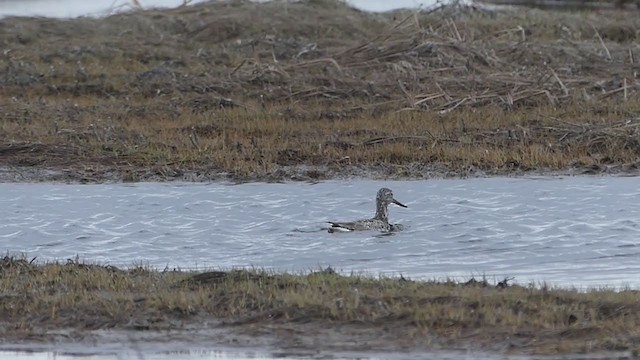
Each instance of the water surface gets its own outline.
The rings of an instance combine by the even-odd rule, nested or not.
[[[191,350],[164,352],[145,352],[126,350],[113,353],[95,353],[91,354],[60,352],[48,352],[0,351],[0,360],[120,360],[127,359],[150,360],[226,360],[231,359],[235,360],[248,359],[268,360],[285,358],[306,359],[325,359],[394,360],[417,359],[459,360],[619,360],[627,360],[631,355],[627,352],[617,352],[586,354],[572,354],[561,356],[539,356],[505,355],[486,353],[479,351],[444,351],[422,352],[373,352],[369,353],[355,352],[328,353],[322,352],[284,352],[276,351],[272,352],[261,350],[243,350],[226,349],[222,350]]]
[[[45,260],[74,258],[118,266],[141,264],[161,268],[204,269],[254,266],[286,271],[305,271],[331,266],[340,271],[423,278],[487,276],[491,279],[514,277],[519,283],[536,282],[579,286],[640,286],[640,260],[640,191],[637,177],[568,177],[564,178],[502,178],[414,181],[337,181],[314,184],[297,183],[228,185],[219,183],[205,184],[151,183],[96,185],[34,184],[0,184],[0,249]],[[408,225],[408,230],[387,236],[374,232],[331,234],[326,232],[326,220],[350,220],[373,216],[375,191],[384,186],[393,189],[398,200],[407,204],[410,208],[390,207],[391,221]]]
[[[0,18],[10,16],[34,16],[58,18],[71,18],[83,16],[106,16],[121,11],[127,11],[134,8],[131,0],[12,0],[0,0]],[[347,4],[364,11],[379,12],[388,11],[401,8],[424,8],[436,5],[436,0],[347,0]],[[175,7],[182,5],[183,0],[137,0],[144,9]],[[192,0],[190,4],[205,2],[205,0]],[[264,0],[259,0],[258,2],[264,2]]]

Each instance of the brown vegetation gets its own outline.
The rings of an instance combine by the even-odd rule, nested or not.
[[[237,179],[312,179],[353,175],[395,177],[419,177],[561,171],[596,172],[631,172],[637,169],[640,151],[638,79],[638,39],[640,18],[631,12],[583,13],[557,13],[528,10],[489,12],[463,7],[446,7],[430,13],[410,12],[371,14],[353,10],[336,1],[311,0],[297,3],[217,2],[172,10],[131,12],[100,19],[57,20],[18,18],[5,19],[0,26],[0,104],[0,167],[15,169],[15,179],[33,180],[32,169],[56,169],[48,178],[37,172],[36,178],[90,181],[164,179],[206,180],[227,176]]]
[[[341,340],[324,342],[323,350],[344,350],[342,343],[349,349],[361,350],[463,348],[468,347],[501,352],[546,354],[605,351],[636,351],[640,335],[640,305],[638,292],[629,290],[617,292],[604,289],[585,292],[511,285],[505,280],[494,286],[485,281],[451,282],[418,282],[400,278],[373,278],[355,275],[341,276],[329,269],[304,275],[278,274],[262,271],[219,271],[199,273],[172,271],[161,272],[139,267],[126,270],[77,262],[36,264],[23,259],[6,257],[0,260],[0,338],[7,340],[40,340],[78,341],[97,329],[140,331],[219,329],[236,334],[263,335],[268,334],[270,341],[284,348],[304,348],[304,337],[339,336]],[[68,330],[59,338],[61,330]]]

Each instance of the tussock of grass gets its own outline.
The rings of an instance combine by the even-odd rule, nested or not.
[[[384,337],[390,334],[397,340],[415,347],[437,344],[480,347],[488,349],[543,353],[556,353],[613,350],[633,350],[640,336],[640,296],[637,291],[592,290],[587,292],[511,285],[504,281],[494,287],[485,281],[453,282],[412,281],[401,278],[375,278],[354,275],[342,276],[329,269],[307,274],[282,274],[259,270],[244,270],[204,272],[164,272],[138,267],[126,270],[77,262],[34,264],[23,259],[6,257],[0,261],[0,314],[2,335],[5,339],[36,338],[54,329],[69,328],[80,332],[95,329],[155,330],[178,330],[222,320],[234,329],[251,331],[261,327],[275,329],[298,325],[325,328],[363,327]]]
[[[90,182],[114,178],[128,180],[184,178],[189,180],[210,179],[223,173],[238,179],[305,179],[349,175],[366,168],[371,176],[416,177],[564,170],[575,167],[587,172],[634,171],[638,166],[638,98],[635,43],[640,23],[635,12],[613,11],[606,13],[559,13],[530,10],[488,13],[463,7],[446,7],[435,13],[396,12],[376,15],[357,11],[335,0],[289,3],[216,2],[172,10],[137,11],[101,19],[50,20],[17,18],[4,20],[0,39],[7,50],[0,59],[0,99],[4,105],[0,119],[0,166],[66,169]]]

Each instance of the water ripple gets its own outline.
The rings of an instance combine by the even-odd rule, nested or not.
[[[161,268],[168,267],[190,268],[254,266],[293,271],[308,270],[330,265],[339,270],[387,274],[401,274],[415,278],[467,277],[478,274],[498,278],[513,276],[520,282],[532,281],[583,286],[640,285],[639,271],[640,193],[637,189],[637,177],[570,177],[564,178],[477,179],[414,181],[355,181],[312,184],[150,184],[102,185],[0,184],[0,241],[5,251],[36,256],[40,259],[62,259],[75,257],[117,265],[147,264]],[[381,186],[393,188],[397,199],[408,204],[408,209],[390,207],[392,221],[408,225],[408,230],[388,236],[373,232],[327,234],[326,221],[370,217],[374,212],[373,196]]]

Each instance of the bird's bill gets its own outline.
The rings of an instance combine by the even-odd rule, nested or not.
[[[407,208],[407,205],[404,204],[400,202],[395,199],[392,199],[392,202],[397,205],[402,207]]]

